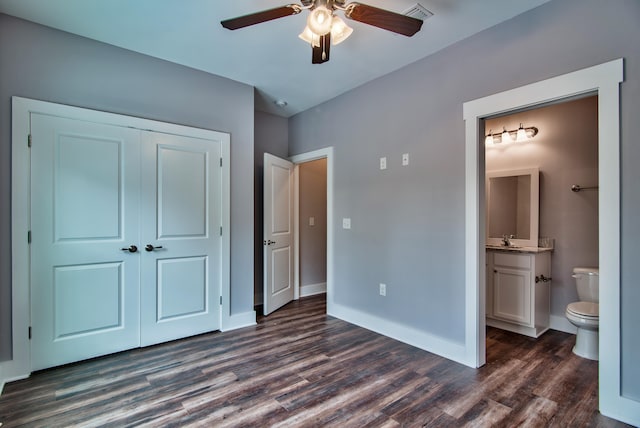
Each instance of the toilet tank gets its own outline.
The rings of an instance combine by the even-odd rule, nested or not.
[[[575,278],[577,291],[580,301],[593,302],[599,302],[599,269],[594,267],[574,267],[572,277]]]

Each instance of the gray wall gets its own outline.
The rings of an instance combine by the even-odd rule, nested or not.
[[[255,142],[254,151],[255,155],[254,184],[255,193],[254,198],[255,225],[254,260],[254,304],[260,306],[263,302],[263,274],[264,270],[263,247],[263,180],[264,152],[283,158],[288,158],[288,120],[282,117],[255,111]]]
[[[235,314],[253,310],[252,276],[254,235],[253,226],[253,185],[254,93],[252,87],[212,75],[48,28],[0,14],[0,361],[11,359],[11,225],[10,221],[11,177],[11,96],[19,96],[191,126],[229,132],[231,137],[231,310]]]
[[[622,350],[623,394],[640,401],[640,367],[637,363],[640,352],[640,310],[640,291],[636,270],[640,244],[640,185],[640,170],[636,164],[640,158],[640,119],[640,0],[615,0],[604,6],[600,0],[555,0],[449,47],[436,54],[291,118],[289,130],[290,154],[298,154],[330,145],[335,146],[335,292],[333,297],[337,303],[380,316],[462,344],[464,337],[464,148],[463,103],[471,100],[619,58],[625,57],[625,81],[621,85],[621,186]],[[381,299],[376,295],[379,281],[387,283],[387,298]],[[340,229],[341,217],[352,217],[352,230]],[[378,169],[379,156],[388,156],[389,167],[385,172]],[[400,155],[411,153],[410,167],[400,167]]]
[[[327,224],[327,197],[327,162],[325,158],[313,161],[304,163],[299,165],[299,231],[300,253],[300,286],[312,285],[326,283]],[[314,226],[310,225],[310,217],[314,217]]]
[[[551,314],[563,318],[567,304],[578,300],[572,269],[577,266],[598,266],[598,191],[571,192],[570,188],[573,183],[585,187],[598,185],[598,124],[597,97],[589,97],[485,121],[485,127],[501,130],[503,125],[510,129],[516,129],[521,122],[526,126],[535,126],[539,128],[539,134],[528,142],[495,145],[486,149],[486,171],[539,167],[540,171],[540,236],[555,238],[555,249],[552,255]]]

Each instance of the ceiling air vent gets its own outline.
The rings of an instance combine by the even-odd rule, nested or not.
[[[417,3],[403,12],[404,15],[419,19],[424,21],[425,20],[434,14],[425,8],[425,7],[418,3]]]

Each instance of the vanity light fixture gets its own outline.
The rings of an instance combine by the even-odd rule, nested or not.
[[[518,129],[508,130],[503,126],[503,132],[494,134],[490,129],[485,139],[485,146],[508,142],[525,142],[534,137],[538,132],[538,128],[534,126],[524,128],[522,122]]]

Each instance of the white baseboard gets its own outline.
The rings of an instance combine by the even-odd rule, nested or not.
[[[321,283],[304,285],[300,286],[300,297],[305,297],[314,295],[319,294],[326,293],[327,286],[326,282]]]
[[[357,310],[343,306],[334,302],[327,308],[328,314],[335,317],[391,338],[405,343],[454,361],[470,367],[469,362],[465,360],[466,353],[464,343],[456,343],[402,324],[391,321]]]
[[[221,331],[228,331],[250,326],[256,325],[256,311],[249,311],[243,313],[235,314],[225,318],[223,318],[222,322]]]
[[[554,330],[561,331],[566,333],[575,334],[577,333],[577,327],[570,323],[566,317],[562,316],[554,315],[550,315],[550,328]]]
[[[14,360],[10,360],[6,361],[0,362],[0,395],[2,394],[5,384],[11,382],[28,378],[30,375],[23,366],[23,364],[19,364]]]

